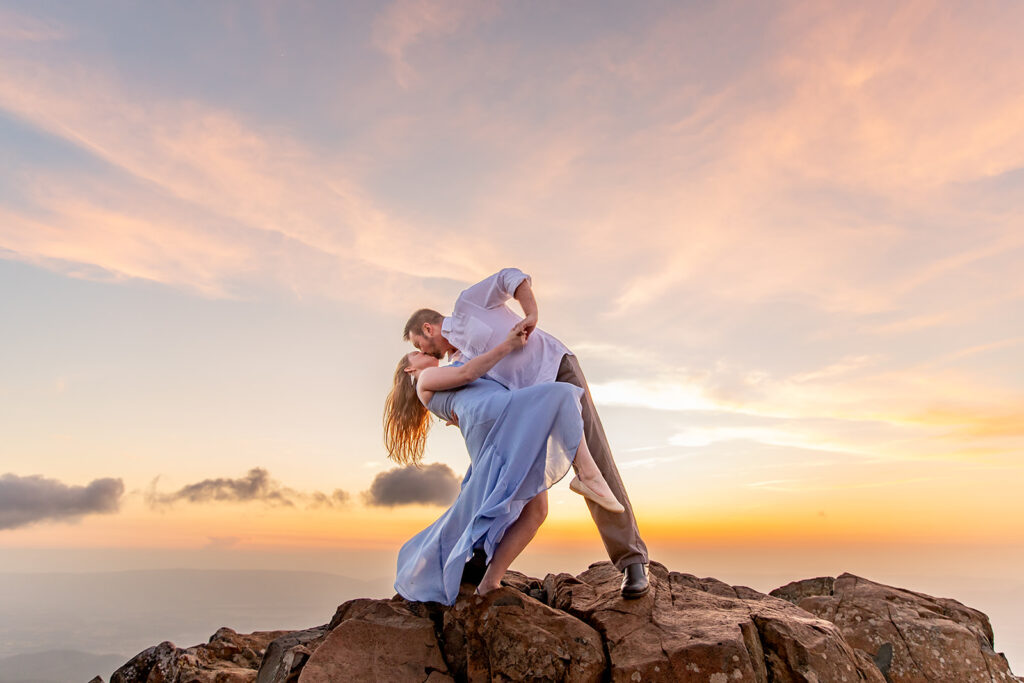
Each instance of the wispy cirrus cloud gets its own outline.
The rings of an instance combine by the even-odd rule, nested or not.
[[[854,315],[899,310],[923,287],[939,285],[963,305],[950,282],[965,269],[1022,246],[1008,216],[996,216],[954,203],[942,192],[952,184],[986,179],[1024,164],[1024,140],[1018,124],[1024,111],[1010,84],[1024,76],[1017,58],[1009,65],[1005,55],[1021,52],[1010,32],[993,31],[991,22],[1021,13],[1019,5],[997,3],[982,13],[944,11],[927,1],[891,9],[830,3],[813,12],[793,3],[765,19],[767,39],[733,56],[730,76],[696,93],[660,96],[652,90],[679,72],[681,61],[702,47],[677,40],[674,30],[686,21],[721,23],[740,7],[725,3],[711,16],[680,11],[665,18],[640,49],[623,60],[643,96],[666,116],[630,131],[610,145],[629,146],[630,154],[605,153],[624,162],[622,175],[650,180],[641,197],[607,214],[611,223],[643,227],[646,269],[631,271],[613,310],[624,317],[692,291],[727,306],[784,296]],[[1003,298],[995,272],[986,279],[993,294]],[[990,67],[1000,72],[993,81],[974,77]],[[964,147],[953,152],[949,141],[961,141]],[[624,198],[609,187],[610,200]]]
[[[116,211],[94,199],[112,194],[109,189],[100,189],[90,199],[78,188],[72,189],[54,182],[48,189],[44,215],[24,215],[0,206],[0,240],[17,258],[70,276],[96,280],[121,281],[136,278],[178,286],[211,298],[234,298],[238,296],[231,286],[232,279],[245,274],[261,258],[252,242],[232,241],[229,235],[211,231],[202,234],[184,222],[155,212],[131,210],[124,204]]]
[[[110,167],[98,180],[95,171],[23,171],[14,177],[33,210],[5,208],[6,219],[0,226],[0,244],[22,259],[71,271],[74,261],[94,266],[121,278],[141,277],[219,297],[235,296],[243,281],[270,277],[294,292],[344,298],[355,283],[372,277],[380,283],[379,301],[387,306],[389,292],[403,297],[423,289],[421,275],[468,280],[483,274],[481,265],[457,247],[434,253],[397,248],[417,230],[376,203],[336,158],[315,152],[279,129],[251,124],[232,110],[193,100],[175,100],[137,90],[106,73],[84,66],[53,68],[37,62],[10,60],[0,76],[0,107],[29,124],[82,149]]]
[[[276,289],[349,301],[365,299],[400,323],[411,306],[449,306],[461,285],[509,264],[534,274],[544,325],[584,356],[592,390],[624,436],[657,422],[661,447],[708,455],[761,446],[798,453],[818,448],[881,459],[1009,462],[1022,446],[1016,427],[1024,405],[1014,353],[1023,317],[1021,205],[1023,44],[1016,34],[1023,6],[1002,0],[967,9],[918,0],[897,6],[880,2],[653,4],[580,12],[568,5],[478,5],[406,0],[364,12],[330,14],[339,29],[325,45],[267,15],[272,47],[233,71],[231,59],[206,61],[221,92],[192,90],[198,73],[176,80],[161,62],[134,69],[117,50],[61,54],[44,44],[1,46],[0,108],[49,147],[70,146],[87,162],[46,164],[28,143],[11,168],[1,169],[0,253],[77,277],[113,280],[144,278],[220,299]],[[327,24],[312,6],[301,8],[303,25]],[[669,466],[678,456],[658,452],[645,464]],[[305,61],[280,61],[302,43]],[[98,22],[88,30],[117,44]],[[230,28],[245,31],[240,14]]]
[[[677,431],[665,442],[670,447],[705,448],[737,440],[789,448],[826,451],[879,461],[966,461],[999,465],[1011,462],[1024,442],[1024,398],[1011,386],[1001,388],[957,367],[930,360],[910,368],[895,368],[884,356],[857,356],[842,359],[818,370],[786,375],[761,371],[745,373],[729,366],[683,370],[670,374],[648,373],[636,379],[591,383],[591,390],[599,406],[648,409],[678,415],[690,425]],[[976,351],[1013,347],[1007,343]]]
[[[421,127],[465,143],[490,164],[469,182],[472,224],[493,232],[511,254],[533,255],[538,239],[576,257],[534,268],[560,296],[574,294],[567,282],[583,280],[592,268],[617,272],[613,282],[593,284],[600,314],[620,322],[682,302],[685,315],[706,314],[712,324],[722,322],[723,312],[774,300],[790,301],[823,316],[851,316],[863,331],[886,334],[965,322],[981,293],[1001,302],[1019,294],[1020,286],[1006,287],[1007,267],[996,260],[1024,247],[1011,227],[1021,215],[994,213],[957,199],[952,187],[988,180],[1024,164],[1024,144],[1017,125],[1023,111],[1011,85],[1022,77],[1013,33],[992,28],[1020,12],[1019,6],[999,2],[978,13],[940,10],[933,2],[917,2],[897,8],[829,3],[813,11],[794,2],[756,10],[738,3],[660,8],[656,21],[636,21],[622,34],[576,34],[560,45],[541,42],[526,56],[496,34],[486,47],[455,34],[432,52],[432,64],[446,64],[422,75]],[[708,58],[722,39],[739,47],[725,59]],[[980,82],[974,75],[992,67],[1000,72],[993,81]],[[972,277],[971,296],[955,283],[964,276]],[[544,72],[544,79],[523,79],[523,72]],[[402,137],[415,146],[416,125]],[[963,141],[963,148],[950,153],[949,140]],[[911,310],[915,323],[898,320]]]
[[[22,14],[6,8],[0,8],[0,40],[23,42],[45,42],[65,39],[69,34],[68,30],[52,23],[33,16]]]
[[[353,282],[372,277],[394,289],[421,287],[424,276],[468,282],[512,260],[537,259],[534,239],[556,240],[577,256],[557,266],[542,258],[531,270],[547,277],[551,294],[569,293],[565,281],[584,277],[590,267],[618,265],[617,281],[600,286],[617,317],[696,291],[711,305],[741,305],[774,297],[792,297],[829,311],[863,314],[899,311],[908,297],[1012,246],[999,240],[1006,219],[979,220],[967,206],[944,206],[936,186],[988,177],[1024,160],[1016,125],[1021,111],[1008,85],[1019,78],[1011,59],[992,81],[971,76],[1017,46],[1012,36],[989,32],[990,15],[963,17],[923,2],[885,11],[835,4],[816,12],[785,4],[750,19],[748,6],[724,3],[712,9],[668,8],[619,36],[597,33],[562,44],[542,42],[527,56],[496,32],[485,45],[464,30],[495,16],[494,6],[406,0],[389,5],[373,19],[374,47],[410,71],[409,52],[431,38],[441,37],[415,96],[417,116],[408,114],[408,103],[367,82],[345,92],[340,107],[367,97],[365,131],[344,150],[310,146],[299,131],[266,124],[224,106],[189,98],[165,98],[97,67],[64,68],[16,59],[0,83],[0,101],[7,110],[86,149],[160,191],[208,214],[198,223],[187,211],[161,212],[201,234],[223,220],[238,224],[238,244],[259,252],[265,240],[279,240],[274,258],[252,265],[293,290],[347,291]],[[437,135],[460,146],[450,168],[481,169],[445,218],[415,214],[370,190],[362,160],[383,175],[421,161]],[[728,60],[696,68],[722,25],[743,49]],[[973,235],[951,227],[927,234],[913,225],[942,212],[972,226]],[[466,179],[439,168],[421,183],[439,188]],[[445,243],[444,250],[401,249],[426,235]],[[972,44],[966,67],[943,44]],[[972,142],[950,155],[941,139]],[[898,269],[889,267],[892,254],[906,251]],[[539,68],[545,79],[527,79],[524,74]],[[227,260],[222,278],[238,275]],[[623,98],[644,106],[621,110]],[[948,97],[963,88],[977,97]],[[509,84],[496,94],[492,82]],[[209,280],[221,273],[212,263]]]
[[[416,70],[410,63],[408,52],[416,43],[431,38],[453,33],[466,24],[494,14],[496,6],[491,2],[471,2],[467,0],[396,0],[383,9],[373,22],[372,37],[374,46],[391,60],[396,81],[403,87],[408,87],[416,76]]]
[[[893,487],[904,487],[909,484],[931,481],[938,477],[925,476],[891,480],[850,483],[844,483],[795,479],[780,479],[759,481],[745,484],[749,488],[771,491],[794,493],[804,493],[814,491],[841,491],[865,489],[875,489]]]

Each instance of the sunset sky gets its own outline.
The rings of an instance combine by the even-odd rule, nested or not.
[[[316,551],[377,552],[374,574],[387,574],[402,543],[444,511],[443,487],[460,480],[469,460],[457,430],[436,424],[428,445],[429,481],[396,483],[381,440],[381,412],[408,313],[425,305],[447,313],[462,289],[505,266],[531,274],[542,326],[580,357],[651,555],[677,570],[700,574],[690,547],[732,548],[737,569],[755,562],[744,547],[859,547],[824,566],[791,567],[791,579],[855,569],[860,554],[919,544],[989,550],[956,554],[957,572],[985,575],[989,555],[1024,557],[1024,93],[1024,4],[1014,0],[975,3],[781,2],[514,3],[401,0],[394,2],[16,2],[0,1],[0,547],[19,570],[59,566],[108,567],[130,550],[154,565],[189,566],[214,550],[225,567],[236,557],[315,557]],[[522,560],[562,556],[570,571],[606,557],[585,506],[563,480],[552,490],[550,519]],[[355,561],[331,570],[355,576],[365,569]]]

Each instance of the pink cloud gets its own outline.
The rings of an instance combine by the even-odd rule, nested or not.
[[[467,24],[494,14],[496,8],[493,2],[472,2],[468,0],[395,0],[377,16],[374,22],[372,36],[374,46],[388,57],[391,61],[396,81],[404,88],[409,87],[416,76],[416,69],[409,63],[408,52],[417,43],[430,38],[453,34]]]

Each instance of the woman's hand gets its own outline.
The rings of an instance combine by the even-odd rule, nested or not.
[[[521,322],[510,330],[505,340],[484,353],[469,360],[464,366],[428,367],[421,371],[417,385],[417,391],[440,391],[465,385],[483,376],[503,358],[513,352],[522,350],[527,342],[527,334]]]
[[[509,344],[512,351],[520,350],[525,347],[528,335],[523,326],[522,322],[515,325],[510,331],[505,341]]]

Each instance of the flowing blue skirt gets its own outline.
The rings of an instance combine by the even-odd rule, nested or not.
[[[449,509],[434,522],[405,543],[399,551],[395,590],[409,601],[434,601],[449,605],[455,602],[466,562],[472,557],[474,548],[482,547],[489,563],[507,528],[517,520],[523,508],[530,500],[562,479],[570,468],[583,435],[580,399],[584,391],[570,383],[550,382],[510,391],[499,385],[501,393],[489,390],[455,392],[452,397],[471,460],[457,498]]]

